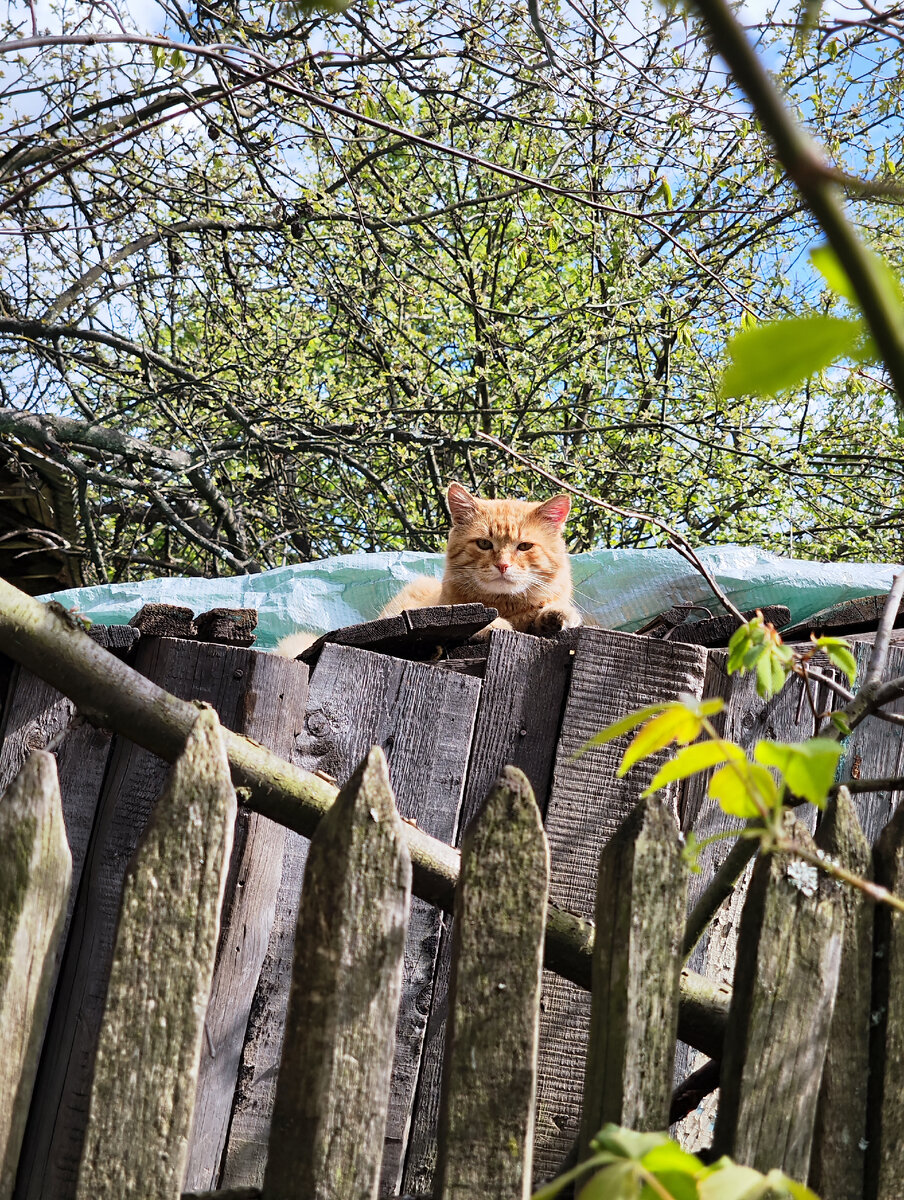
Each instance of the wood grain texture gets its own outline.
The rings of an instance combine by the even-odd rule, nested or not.
[[[68,1200],[74,1193],[84,1137],[91,1077],[110,967],[125,872],[163,785],[168,765],[156,756],[117,737],[107,768],[96,820],[59,977],[23,1148],[16,1190],[17,1200]],[[135,669],[182,698],[196,697],[213,705],[226,727],[238,724],[243,680],[252,651],[168,638],[142,638],[135,652]]]
[[[269,1200],[295,1200],[301,1187],[309,1200],[375,1200],[379,1183],[395,1028],[401,991],[405,934],[411,886],[411,865],[382,752],[375,747],[326,815],[311,842],[299,912],[292,983],[263,1190]]]
[[[622,716],[645,705],[677,698],[680,693],[701,695],[707,652],[699,647],[586,628],[577,631],[577,646],[556,758],[546,822],[552,861],[550,901],[584,917],[593,916],[599,853],[631,811],[660,763],[658,759],[637,767],[621,780],[615,774],[628,738],[622,738],[576,758],[575,754],[593,734]],[[580,1094],[573,1081],[583,1078],[589,1025],[589,996],[576,986],[546,972],[541,1010],[540,1056],[535,1164],[538,1178],[554,1175],[579,1130]]]
[[[577,631],[568,631],[551,640],[512,631],[494,630],[490,636],[487,666],[476,719],[458,834],[468,826],[504,766],[510,764],[523,771],[532,785],[539,808],[545,812],[564,702],[570,680]],[[431,1189],[436,1162],[436,1140],[451,965],[450,921],[446,919],[443,924],[434,993],[428,1019],[404,1173],[404,1190],[409,1193],[426,1193]],[[398,1181],[394,1177],[382,1194],[390,1196]]]
[[[386,754],[399,812],[437,838],[451,844],[457,830],[480,687],[480,680],[349,647],[326,645],[311,680],[305,738],[299,739],[300,765],[308,770],[321,769],[343,782],[372,745],[379,745]],[[388,1196],[398,1191],[428,1016],[432,1001],[441,920],[439,912],[422,900],[413,899],[406,946],[404,982],[391,1091],[382,1192]]]
[[[873,1026],[871,1035],[865,1195],[872,1200],[898,1200],[904,1175],[904,1092],[900,1086],[904,1074],[904,914],[895,913],[886,906],[876,905],[874,940],[874,968],[872,1002]],[[904,805],[899,807],[874,847],[874,876],[876,881],[900,896],[904,895]]]
[[[506,766],[463,839],[461,875],[456,895],[448,1032],[438,1144],[438,1160],[433,1195],[437,1200],[471,1200],[476,1196],[492,1196],[496,1200],[526,1200],[530,1196],[542,959],[549,874],[548,847],[533,792],[523,772]]]
[[[809,1183],[818,1194],[837,1200],[859,1200],[863,1197],[869,1068],[869,1053],[874,909],[862,892],[846,886],[841,893],[845,919],[840,974],[818,1102]],[[816,844],[828,855],[863,878],[872,878],[872,853],[862,831],[850,796],[844,789],[830,800],[816,835]]]
[[[221,924],[221,936],[202,1046],[198,1087],[184,1188],[188,1190],[211,1190],[218,1185],[248,1022],[275,918],[286,837],[285,829],[254,812],[239,811]],[[271,654],[252,654],[243,668],[241,705],[237,721],[238,730],[284,757],[289,757],[303,721],[307,690],[307,667]]]
[[[209,710],[200,713],[183,753],[171,769],[165,788],[126,876],[91,1090],[90,1107],[76,1194],[78,1200],[113,1200],[132,1195],[154,1196],[156,1200],[179,1200],[191,1125],[205,1015],[213,973],[219,929],[219,912],[227,875],[236,811],[236,797],[216,715]]]
[[[460,644],[482,629],[498,616],[497,610],[474,604],[448,605],[403,611],[399,614],[329,632],[303,651],[299,657],[311,666],[316,664],[324,647],[329,644],[351,646],[408,659],[430,659],[438,657],[443,648]]]
[[[0,799],[0,1200],[8,1200],[12,1195],[21,1144],[37,1069],[68,900],[71,876],[71,858],[66,838],[55,762],[50,754],[35,750]]]
[[[771,855],[756,862],[743,912],[738,942],[738,958],[721,1074],[720,1101],[714,1137],[714,1153],[728,1153],[738,1161],[764,1172],[776,1166],[795,1179],[806,1179],[809,1167],[819,1088],[828,1040],[841,959],[845,915],[839,886],[827,878],[784,855]],[[795,838],[804,843],[810,839],[805,827],[794,825]]]
[[[601,852],[598,875],[590,1031],[583,1095],[580,1141],[582,1158],[589,1153],[590,1142],[603,1125],[611,1122],[644,1132],[664,1129],[668,1124],[677,1028],[687,871],[682,860],[677,822],[667,800],[657,796],[641,800]]]

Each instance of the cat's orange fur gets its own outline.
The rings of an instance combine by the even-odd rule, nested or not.
[[[485,500],[471,495],[458,483],[450,484],[447,495],[452,521],[447,547],[445,571],[442,580],[419,577],[406,586],[382,611],[381,616],[395,615],[407,608],[480,602],[499,611],[499,617],[492,625],[531,633],[546,634],[581,624],[580,615],[572,602],[572,585],[569,556],[561,532],[570,509],[570,497],[562,494],[539,504],[516,500]]]
[[[537,504],[518,500],[485,500],[471,495],[459,483],[451,483],[447,495],[452,521],[447,547],[445,571],[442,579],[416,577],[383,608],[380,617],[397,615],[406,609],[429,607],[433,605],[480,602],[500,612],[492,626],[545,635],[582,624],[580,614],[573,604],[570,562],[561,531],[570,509],[570,498],[565,494]],[[276,652],[293,658],[313,642],[317,634],[291,634],[280,642]],[[479,541],[492,543],[487,549],[478,545]]]

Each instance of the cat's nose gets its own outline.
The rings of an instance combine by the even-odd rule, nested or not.
[[[496,566],[500,573],[504,575],[509,568],[509,564],[505,563],[497,563]]]

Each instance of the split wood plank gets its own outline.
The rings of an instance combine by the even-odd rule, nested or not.
[[[410,659],[426,659],[435,657],[437,649],[462,643],[496,619],[498,612],[479,603],[458,605],[446,605],[404,611],[398,614],[332,631],[319,638],[302,652],[299,657],[313,667],[317,662],[324,647],[329,644],[351,646]]]
[[[184,1188],[188,1190],[211,1190],[218,1185],[248,1023],[275,917],[286,841],[286,829],[256,813],[239,810],[221,925],[221,935],[202,1048],[198,1087]],[[235,667],[244,674],[238,729],[283,757],[289,758],[303,723],[307,691],[307,667],[273,654],[250,654],[246,667]]]
[[[458,834],[467,828],[503,767],[511,764],[524,772],[531,784],[541,812],[546,810],[563,706],[569,685],[577,631],[568,631],[551,640],[511,631],[494,630],[490,636],[487,666],[476,719]],[[443,920],[435,987],[427,1027],[404,1171],[404,1191],[413,1194],[430,1192],[436,1164],[438,1121],[451,963],[450,919]],[[383,1196],[392,1196],[398,1188],[398,1178],[384,1179]]]
[[[505,767],[463,840],[461,873],[456,893],[448,1033],[438,1143],[438,1160],[433,1195],[437,1200],[468,1200],[484,1194],[498,1200],[526,1200],[530,1196],[541,982],[549,874],[548,848],[535,798],[525,774],[513,767]]]
[[[809,1183],[818,1194],[837,1200],[863,1200],[867,1114],[874,912],[873,905],[860,890],[845,886],[841,892],[845,919],[839,980],[818,1102]],[[872,853],[862,831],[849,792],[843,788],[829,802],[815,837],[820,850],[862,878],[872,878]]]
[[[401,991],[405,935],[411,891],[411,862],[393,797],[384,754],[375,746],[320,824],[310,846],[300,906],[285,1039],[276,1092],[264,1188],[268,1200],[296,1200],[300,1185],[309,1200],[377,1200],[397,1017]]]
[[[764,1172],[776,1166],[795,1179],[807,1179],[818,1097],[840,967],[845,914],[839,885],[814,869],[786,855],[770,855],[756,862],[744,907],[738,941],[738,958],[721,1074],[720,1100],[714,1136],[714,1154],[729,1154],[739,1162]],[[788,823],[799,843],[814,845],[806,829],[789,814]]]
[[[836,636],[875,629],[885,607],[886,593],[854,599],[822,610],[806,620],[782,632],[785,641],[809,641],[811,632]],[[902,603],[895,621],[896,626],[904,623],[904,603]]]
[[[0,799],[0,1200],[10,1200],[47,1017],[71,882],[71,857],[66,839],[55,760],[48,752],[35,750]]]
[[[897,1200],[901,1193],[901,1182],[904,1175],[904,1093],[900,1085],[904,1074],[904,916],[879,903],[875,910],[872,1010],[875,1022],[871,1036],[865,1195],[875,1200]],[[904,805],[900,805],[874,846],[874,875],[876,882],[904,897]]]
[[[676,819],[668,801],[659,795],[642,799],[601,852],[597,885],[590,1031],[583,1095],[580,1141],[580,1158],[589,1155],[591,1139],[609,1121],[645,1133],[668,1126],[676,1039],[687,879]]]
[[[167,763],[151,753],[117,737],[109,761],[53,1005],[22,1152],[16,1200],[70,1200],[74,1193],[84,1139],[91,1078],[113,950],[115,930],[126,869],[166,779]],[[243,683],[253,651],[169,638],[142,638],[135,652],[134,668],[181,698],[197,698],[211,704],[226,727],[241,728]]]
[[[236,797],[216,715],[208,709],[200,714],[175,764],[126,876],[91,1090],[90,1108],[76,1194],[77,1200],[116,1200],[129,1195],[151,1195],[157,1200],[179,1200],[191,1125],[205,1016],[213,974],[219,927],[219,912],[227,876],[236,812]]]
[[[439,839],[452,843],[458,824],[481,683],[478,679],[337,644],[325,647],[312,678],[306,721],[307,743],[302,749],[301,767],[324,770],[342,783],[372,744],[381,746],[386,753],[400,814]],[[405,970],[390,1101],[382,1194],[396,1193],[404,1159],[428,1016],[432,1002],[441,920],[437,909],[416,897],[412,903],[405,957]]]
[[[691,645],[658,641],[633,635],[586,628],[578,630],[571,682],[560,734],[546,823],[552,858],[550,901],[589,919],[594,913],[596,876],[600,852],[633,808],[662,760],[641,764],[620,780],[615,773],[628,739],[623,737],[575,758],[576,752],[599,730],[632,711],[649,704],[675,699],[682,693],[701,695],[707,651]],[[583,1078],[590,1016],[590,996],[571,983],[546,972],[541,1010],[540,1056],[535,1169],[539,1178],[554,1176],[579,1131],[580,1097],[573,1081]],[[666,794],[673,805],[675,792],[670,788]]]
[[[814,734],[813,716],[803,693],[804,682],[796,677],[789,679],[781,693],[766,700],[757,696],[755,676],[727,675],[727,653],[715,649],[708,656],[703,695],[723,698],[726,709],[712,719],[722,735],[751,753],[759,739],[793,742],[803,740]],[[731,895],[726,899],[687,962],[690,968],[721,984],[730,986],[735,970],[738,931],[752,865],[750,864]],[[679,818],[683,834],[693,832],[700,842],[739,829],[744,822],[725,813],[707,794],[710,772],[684,780],[679,786]],[[704,847],[698,859],[699,871],[689,878],[688,910],[694,907],[735,844],[724,836]],[[718,1097],[715,1093],[704,1098],[698,1111],[691,1113],[679,1124],[679,1134],[685,1147],[694,1151],[710,1144]],[[681,1043],[676,1056],[676,1085],[706,1062],[705,1056]],[[816,823],[816,809],[811,805],[800,805],[793,811],[812,833]],[[819,712],[827,706],[828,692],[814,688],[814,698]]]

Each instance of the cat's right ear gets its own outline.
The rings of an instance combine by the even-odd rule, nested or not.
[[[469,522],[477,513],[477,504],[475,499],[463,486],[456,482],[451,482],[447,491],[447,501],[453,524],[461,524]]]

